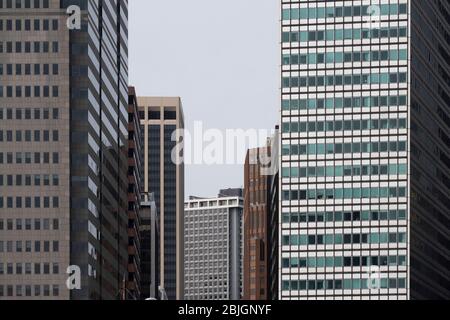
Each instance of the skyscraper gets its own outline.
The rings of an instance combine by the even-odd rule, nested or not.
[[[0,184],[0,299],[117,299],[127,272],[127,124],[128,78],[127,55],[127,0],[116,1],[0,0],[0,132],[5,139],[0,139],[0,181],[7,181]],[[66,9],[71,3],[81,8],[81,28],[69,30],[66,23],[67,18]],[[69,265],[74,270],[80,269],[80,288],[67,289],[66,282]],[[78,275],[75,271],[74,284]]]
[[[185,227],[184,231],[185,243],[185,299],[190,300],[241,300],[243,285],[242,279],[243,261],[243,189],[230,189],[222,190],[217,198],[204,198],[192,197],[185,204]]]
[[[176,147],[182,145],[178,131],[184,129],[184,117],[180,98],[162,97],[139,97],[138,102],[140,113],[141,123],[143,127],[144,163],[144,193],[154,193],[156,206],[160,221],[160,280],[160,285],[165,291],[169,300],[183,299],[184,271],[183,241],[184,205],[184,165],[181,160],[182,153],[176,152]]]
[[[447,1],[413,1],[403,0],[372,2],[306,1],[283,1],[281,33],[282,75],[282,146],[280,183],[281,187],[280,260],[280,299],[448,299],[450,295],[450,277],[446,270],[450,254],[446,248],[449,238],[448,213],[448,199],[450,168],[449,130],[448,41],[450,7]]]

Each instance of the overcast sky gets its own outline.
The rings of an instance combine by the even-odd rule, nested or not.
[[[202,121],[205,129],[217,128],[221,130],[238,128],[271,129],[278,123],[278,66],[279,62],[278,49],[278,22],[279,0],[130,0],[129,5],[129,42],[130,84],[136,86],[137,94],[141,96],[180,96],[183,104],[186,124],[186,128],[192,132],[194,121]],[[215,196],[220,188],[243,187],[243,167],[239,165],[230,166],[186,165],[185,190],[186,195]]]

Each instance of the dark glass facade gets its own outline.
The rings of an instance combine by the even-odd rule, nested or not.
[[[177,232],[177,188],[176,190],[177,182],[176,164],[172,163],[172,151],[176,145],[176,141],[172,141],[172,134],[177,129],[176,125],[165,125],[164,128],[164,242],[165,246],[164,255],[165,285],[165,289],[169,297],[176,297],[176,270],[177,266],[176,262]]]
[[[60,5],[80,4],[82,9],[82,29],[70,31],[71,83],[71,205],[71,263],[82,267],[82,289],[72,292],[72,299],[118,299],[127,275],[128,256],[127,251],[128,237],[127,233],[128,217],[127,210],[128,128],[128,66],[127,27],[128,5],[127,1],[63,1]]]
[[[154,296],[160,299],[162,298],[157,290],[160,285],[160,258],[159,260],[160,251],[159,247],[160,243],[160,234],[152,235],[152,218],[150,212],[143,218],[141,234],[143,243],[143,259],[142,263],[143,273],[143,281],[142,285],[143,293],[152,293],[152,285],[154,286],[157,292]],[[152,125],[148,127],[148,177],[149,189],[153,194],[153,198],[156,208],[159,208],[161,204],[160,179],[160,167],[161,159],[160,148],[161,144],[160,137],[161,139],[160,126],[158,125]],[[155,276],[152,275],[152,267],[155,271]],[[153,246],[157,252],[153,253],[152,251]],[[155,243],[151,243],[154,238]],[[152,284],[152,279],[156,283]],[[150,210],[148,207],[146,210]]]
[[[411,97],[410,106],[411,122],[410,126],[411,144],[411,216],[410,273],[411,299],[450,299],[450,275],[447,270],[450,260],[450,237],[449,233],[450,219],[450,54],[450,4],[445,0],[435,1],[411,1],[411,37],[410,41],[411,59]]]
[[[71,202],[73,206],[71,213],[71,262],[82,267],[82,290],[72,292],[72,299],[116,299],[120,297],[119,291],[127,274],[126,266],[128,261],[127,248],[128,241],[127,230],[128,221],[127,214],[127,175],[128,133],[127,129],[128,115],[127,108],[128,104],[127,27],[128,6],[127,1],[87,1],[62,1],[62,7],[74,4],[82,7],[82,29],[70,31],[71,83]]]

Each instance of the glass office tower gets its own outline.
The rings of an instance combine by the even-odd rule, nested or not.
[[[449,58],[450,8],[448,1],[391,0],[387,1],[287,1],[282,0],[282,147],[280,249],[280,298],[285,299],[450,299],[449,251],[450,173],[450,71]]]
[[[409,161],[410,139],[408,130],[410,121],[409,106],[409,4],[408,0],[382,1],[288,1],[282,0],[282,148],[280,246],[280,299],[406,299],[410,297],[409,260]]]
[[[71,69],[70,76],[71,138],[70,142],[71,160],[71,263],[83,267],[82,290],[73,290],[71,295],[72,299],[117,299],[126,279],[128,258],[127,248],[128,240],[127,229],[128,221],[127,210],[128,128],[128,38],[128,2],[124,0],[102,0],[70,1],[64,0],[60,2],[63,9],[70,4],[80,5],[82,11],[82,23],[81,30],[71,30],[70,35],[70,53]]]

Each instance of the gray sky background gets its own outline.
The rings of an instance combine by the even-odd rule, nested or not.
[[[187,130],[192,130],[194,121],[203,121],[205,129],[216,128],[221,130],[239,128],[272,129],[278,121],[278,69],[278,17],[279,5],[277,0],[129,0],[130,84],[136,86],[137,94],[143,96],[181,96],[183,105]],[[187,165],[185,195],[215,196],[221,187],[243,187],[243,166],[226,166]]]

